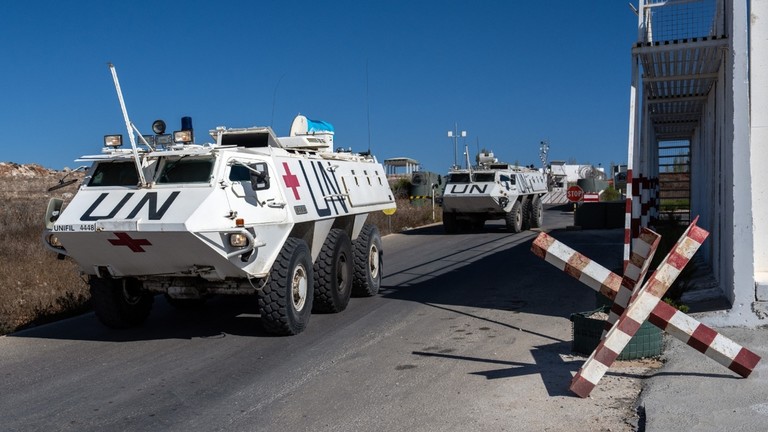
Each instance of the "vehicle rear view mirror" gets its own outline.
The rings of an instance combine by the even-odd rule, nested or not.
[[[270,185],[269,180],[268,167],[266,163],[262,162],[254,163],[248,165],[250,169],[250,178],[252,189],[255,191],[260,190],[264,190],[269,189]]]

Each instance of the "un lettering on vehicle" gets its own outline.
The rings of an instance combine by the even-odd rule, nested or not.
[[[474,184],[452,184],[449,193],[462,194],[485,194],[488,186],[487,184],[482,185]]]
[[[54,225],[51,231],[58,232],[73,232],[92,231],[96,231],[96,224],[63,224],[61,225]]]
[[[300,160],[295,164],[284,163],[283,168],[285,172],[283,176],[286,188],[290,188],[292,192],[287,195],[301,201],[301,202],[310,201],[319,217],[326,217],[350,213],[344,197],[345,192],[342,187],[332,164],[326,161],[306,161]],[[294,206],[296,214],[306,214],[306,208],[301,208],[302,212],[298,211],[300,207]],[[299,169],[294,170],[297,164]]]
[[[157,192],[147,192],[132,209],[126,218],[131,219],[135,218],[145,206],[148,208],[147,220],[161,220],[180,193],[179,191],[174,191],[164,201],[159,202]],[[99,195],[99,196],[83,214],[80,218],[81,221],[96,221],[104,219],[113,219],[122,210],[135,194],[134,192],[127,192],[111,209],[108,207],[104,208],[102,204],[111,193],[105,192]]]

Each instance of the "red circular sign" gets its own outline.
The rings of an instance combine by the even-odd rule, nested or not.
[[[566,194],[567,198],[570,202],[578,202],[582,200],[584,195],[584,192],[582,188],[576,185],[574,186],[570,186],[567,190]]]

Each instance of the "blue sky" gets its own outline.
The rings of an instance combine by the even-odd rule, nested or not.
[[[197,142],[209,142],[207,131],[218,126],[238,127],[271,125],[279,136],[287,134],[293,117],[298,113],[334,124],[336,145],[362,151],[370,147],[379,160],[401,156],[418,159],[426,170],[446,172],[454,160],[453,142],[446,134],[456,124],[469,133],[466,142],[473,156],[478,146],[490,149],[503,161],[539,165],[539,142],[549,140],[550,158],[605,165],[626,162],[631,48],[636,36],[636,17],[623,1],[574,2],[557,0],[534,2],[492,1],[215,1],[4,1],[0,6],[0,122],[3,152],[0,161],[35,163],[51,168],[74,167],[77,156],[101,152],[103,134],[127,133],[107,63],[116,65],[131,121],[144,133],[150,133],[152,120],[161,118],[175,131],[182,116],[192,116]]]

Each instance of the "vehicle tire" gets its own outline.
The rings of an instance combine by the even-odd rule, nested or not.
[[[128,328],[140,326],[149,316],[155,297],[150,293],[142,290],[142,282],[133,278],[108,279],[91,276],[89,280],[90,291],[95,314],[100,321],[109,328]]]
[[[314,265],[314,289],[313,312],[335,313],[343,311],[347,306],[350,298],[352,286],[354,261],[350,239],[346,232],[340,229],[332,229],[329,233],[317,259]]]
[[[445,233],[450,234],[455,234],[459,231],[456,217],[455,213],[443,213],[443,225]]]
[[[520,201],[516,201],[513,205],[511,210],[505,216],[506,226],[509,231],[513,233],[518,233],[522,231],[522,205]]]
[[[526,230],[530,229],[532,222],[532,212],[533,202],[531,196],[527,196],[522,198],[522,220],[521,229]]]
[[[354,275],[353,280],[352,295],[359,297],[369,297],[377,294],[381,284],[383,265],[383,253],[380,235],[378,229],[375,225],[365,224],[357,239],[353,242],[354,260]]]
[[[534,197],[532,205],[531,222],[531,228],[541,228],[543,225],[543,204],[540,196],[538,195]]]
[[[270,272],[270,281],[259,291],[258,300],[258,306],[264,328],[271,333],[279,335],[294,335],[303,331],[307,326],[312,308],[313,296],[313,270],[309,248],[303,240],[297,238],[289,237],[283,246]]]

